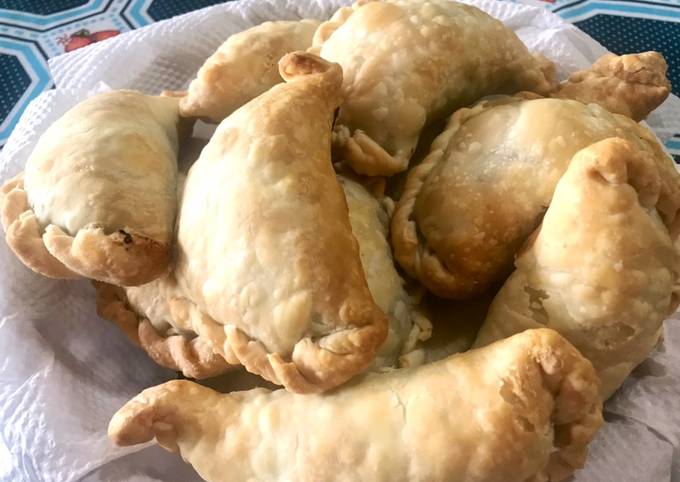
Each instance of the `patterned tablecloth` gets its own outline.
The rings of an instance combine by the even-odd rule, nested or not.
[[[47,66],[46,59],[151,23],[193,10],[218,3],[223,0],[0,0],[0,147],[4,144],[27,104],[42,91],[52,86]],[[614,53],[623,53],[656,50],[662,52],[669,64],[669,75],[675,95],[680,95],[680,0],[554,0],[544,2],[545,6],[565,19],[574,23]],[[680,131],[666,145],[680,163]]]

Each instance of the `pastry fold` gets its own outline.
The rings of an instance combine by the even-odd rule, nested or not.
[[[347,204],[329,159],[332,115],[341,101],[342,72],[339,66],[313,55],[299,52],[286,55],[280,62],[280,73],[287,83],[277,85],[225,119],[188,173],[178,224],[176,278],[187,297],[198,309],[192,317],[193,329],[230,363],[234,358],[252,372],[296,392],[321,391],[340,384],[371,365],[377,349],[386,338],[387,318],[372,299],[361,264],[359,249],[350,226]]]
[[[113,322],[123,331],[130,341],[144,350],[153,361],[159,365],[178,372],[189,378],[202,379],[220,375],[235,367],[214,351],[211,346],[195,333],[192,326],[186,299],[178,287],[173,275],[169,273],[146,285],[125,288],[95,281],[97,310],[98,315]]]
[[[553,97],[572,99],[587,103],[597,103],[612,112],[625,115],[637,121],[644,119],[668,97],[671,87],[670,83],[666,75],[668,66],[663,56],[654,50],[637,54],[628,54],[619,56],[609,53],[599,58],[590,69],[574,72],[559,88]]]
[[[282,390],[255,389],[248,391],[223,394],[187,381],[173,381],[145,390],[114,414],[109,426],[109,436],[119,445],[140,444],[155,438],[160,445],[181,455],[207,481],[348,481],[403,482],[423,479],[432,482],[517,482],[562,480],[584,464],[588,446],[602,422],[598,380],[590,362],[554,330],[543,329],[528,331],[485,347],[413,369],[396,370],[385,374],[372,374],[325,394],[298,395]]]
[[[634,367],[645,359],[655,346],[661,333],[663,320],[677,308],[679,292],[680,258],[667,227],[657,212],[661,188],[661,174],[652,156],[631,142],[615,138],[601,141],[577,153],[555,191],[554,197],[543,221],[516,262],[516,269],[494,300],[476,341],[478,347],[526,329],[546,326],[560,332],[592,362],[602,381],[602,395],[605,400],[619,387]]]
[[[0,219],[5,229],[7,243],[26,266],[43,275],[55,278],[87,277],[120,285],[139,285],[155,279],[166,269],[169,259],[170,243],[176,212],[178,129],[181,129],[177,99],[149,96],[133,91],[112,91],[91,97],[72,108],[44,132],[27,161],[25,171],[4,185],[0,193]]]
[[[449,120],[447,127],[432,144],[428,155],[422,163],[410,171],[392,221],[392,242],[396,259],[408,274],[416,278],[435,294],[446,298],[461,299],[480,294],[510,274],[515,253],[538,225],[553,196],[554,188],[576,152],[598,141],[615,136],[625,138],[653,158],[661,177],[657,209],[665,224],[676,234],[678,222],[679,177],[672,160],[652,133],[626,116],[611,113],[597,105],[562,99],[527,98],[518,96],[484,101],[471,108],[459,109]]]
[[[358,173],[369,175],[391,175],[406,169],[422,129],[429,123],[441,119],[454,110],[489,94],[513,93],[524,90],[546,94],[555,88],[554,67],[547,59],[531,55],[513,31],[475,7],[444,0],[385,0],[370,2],[360,2],[340,10],[327,22],[321,25],[315,36],[313,50],[326,59],[342,66],[344,77],[343,91],[347,96],[338,114],[333,140],[335,151]]]
[[[266,22],[231,36],[209,57],[199,70],[186,93],[174,93],[180,96],[180,114],[185,117],[196,117],[217,124],[238,108],[283,80],[279,74],[277,61],[287,53],[306,49],[311,46],[314,33],[320,22],[310,19],[297,21],[280,21]]]

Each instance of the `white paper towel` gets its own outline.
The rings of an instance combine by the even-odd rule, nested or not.
[[[143,389],[174,377],[174,373],[156,366],[113,325],[96,317],[93,290],[88,282],[51,281],[29,272],[13,255],[4,242],[0,242],[0,405],[0,480],[9,482],[130,481],[188,482],[201,480],[181,459],[154,446],[117,449],[108,440],[105,433],[110,417],[123,403]],[[50,60],[50,66],[57,88],[43,94],[31,104],[10,137],[0,158],[0,183],[21,170],[39,134],[65,110],[92,93],[105,88],[135,88],[150,93],[185,87],[201,63],[231,34],[266,20],[310,17],[327,18],[338,6],[349,3],[341,0],[245,0],[208,8],[152,25]],[[665,342],[655,354],[639,368],[607,406],[608,422],[592,446],[588,466],[574,478],[580,482],[680,482],[680,327],[677,321],[667,322]],[[604,52],[603,47],[583,33],[542,8],[488,0],[468,0],[513,27],[532,50],[539,51],[558,63],[560,77],[578,68],[585,68]],[[648,121],[662,139],[672,132],[680,132],[680,100],[671,97]]]

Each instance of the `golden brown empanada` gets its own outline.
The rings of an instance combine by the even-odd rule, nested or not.
[[[517,269],[507,281],[494,301],[476,342],[480,346],[527,329],[546,326],[560,332],[592,361],[602,381],[603,398],[607,398],[621,385],[632,369],[646,358],[655,346],[660,335],[663,320],[677,308],[680,290],[680,259],[667,228],[657,211],[661,188],[661,173],[651,155],[630,142],[619,139],[607,139],[580,151],[576,155],[556,188],[553,200],[540,227],[516,262]]]
[[[319,24],[318,20],[306,19],[299,21],[282,21],[266,22],[231,36],[206,61],[198,72],[197,78],[192,81],[186,94],[180,101],[180,111],[182,116],[200,118],[207,121],[218,123],[242,105],[266,91],[283,80],[279,74],[277,63],[282,56],[289,52],[306,49],[311,46],[314,33]]]
[[[570,75],[568,81],[562,84],[553,96],[576,100],[586,103],[597,103],[612,112],[625,115],[638,121],[644,119],[668,97],[671,86],[666,74],[668,65],[662,55],[657,52],[651,51],[643,53],[623,55],[619,56],[609,53],[598,59],[590,69],[576,72]]]
[[[387,333],[387,318],[372,299],[361,265],[358,246],[351,230],[345,198],[330,161],[330,141],[333,112],[341,102],[342,71],[340,67],[311,54],[297,53],[286,55],[280,62],[280,73],[287,83],[275,86],[225,119],[188,173],[178,224],[176,278],[189,299],[197,306],[191,321],[195,331],[229,362],[234,358],[250,371],[296,392],[322,391],[343,382],[370,366]]]
[[[88,277],[120,285],[136,285],[148,282],[159,276],[167,267],[177,202],[176,193],[178,134],[179,122],[178,101],[172,98],[148,96],[135,91],[112,91],[91,97],[72,108],[43,133],[27,162],[25,171],[4,185],[0,194],[1,220],[6,232],[7,243],[26,266],[45,276],[59,278]]]
[[[406,169],[422,129],[429,123],[442,118],[452,111],[489,94],[512,93],[524,90],[547,93],[555,87],[552,64],[546,59],[533,57],[512,30],[475,7],[444,0],[384,0],[372,2],[360,2],[337,12],[330,21],[320,26],[315,36],[313,50],[328,60],[339,63],[343,67],[345,100],[338,114],[333,141],[342,158],[357,172],[369,175],[391,175]]]
[[[103,317],[115,322],[134,343],[142,347],[156,363],[171,369],[182,372],[187,377],[201,379],[221,374],[233,367],[211,349],[193,330],[188,310],[184,309],[188,301],[178,285],[172,272],[148,284],[137,287],[118,288],[102,283],[96,283],[98,313]],[[362,185],[343,177],[339,177],[347,201],[352,232],[358,243],[363,267],[370,291],[377,305],[388,315],[389,325],[387,338],[378,350],[372,368],[378,369],[395,366],[399,357],[412,351],[418,342],[427,339],[431,331],[429,321],[414,308],[413,303],[403,286],[404,282],[398,274],[393,263],[391,249],[387,240],[389,219],[388,214],[377,199],[367,192]]]
[[[517,97],[485,101],[472,108],[459,110],[450,118],[447,128],[433,143],[426,159],[409,173],[406,185],[392,221],[392,242],[396,259],[405,270],[437,295],[449,298],[465,298],[481,293],[510,273],[514,255],[539,223],[551,200],[555,186],[577,151],[604,138],[619,136],[629,140],[653,157],[661,174],[660,197],[656,208],[668,227],[677,225],[677,203],[680,187],[674,164],[651,132],[625,116],[614,114],[595,104],[586,105],[576,101],[560,99],[524,99]]]
[[[591,364],[554,330],[529,330],[484,348],[463,353],[422,367],[369,375],[330,392],[317,395],[296,395],[283,390],[271,391],[263,388],[226,395],[187,381],[173,381],[145,390],[119,410],[110,421],[109,436],[119,445],[139,444],[155,438],[160,445],[183,456],[207,482],[258,480],[270,482],[277,481],[466,482],[505,482],[556,481],[568,476],[585,462],[587,447],[602,422],[599,382]]]

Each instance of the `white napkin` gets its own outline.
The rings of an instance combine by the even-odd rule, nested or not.
[[[154,446],[117,449],[107,439],[106,430],[110,417],[123,403],[143,389],[174,377],[172,373],[153,364],[143,352],[131,345],[114,325],[95,316],[93,288],[86,282],[51,281],[30,272],[13,255],[4,242],[0,241],[0,400],[0,480],[9,482],[130,481],[188,482],[201,479],[176,456]],[[231,34],[269,19],[328,18],[338,6],[349,3],[342,0],[243,0],[197,11],[136,30],[49,61],[57,89],[44,93],[32,102],[10,137],[0,157],[0,183],[21,170],[40,133],[70,107],[92,93],[107,88],[134,88],[150,93],[185,87],[204,60]],[[680,328],[676,321],[667,323],[666,340],[657,353],[644,363],[606,407],[608,422],[593,443],[587,467],[574,478],[581,482],[678,482],[680,476]],[[585,68],[606,50],[596,41],[542,8],[488,0],[468,0],[513,27],[528,46],[557,62],[561,78],[577,68]],[[671,97],[648,122],[662,139],[672,132],[680,132],[680,100]]]

